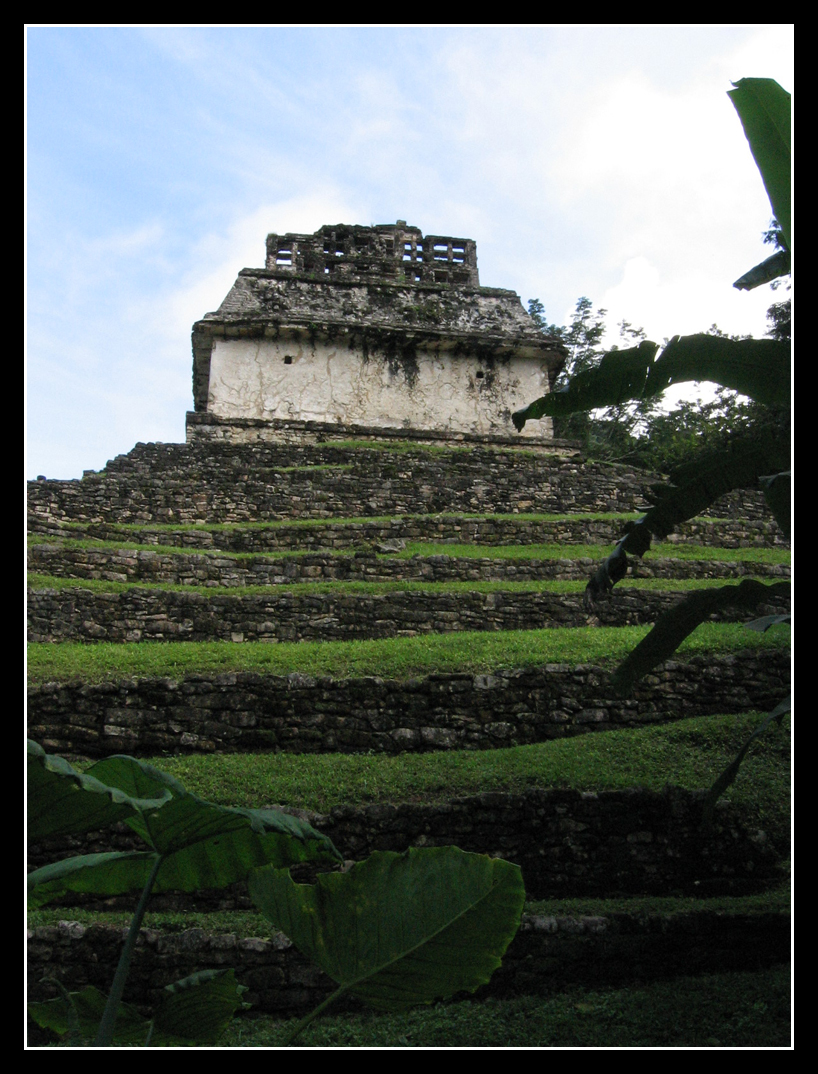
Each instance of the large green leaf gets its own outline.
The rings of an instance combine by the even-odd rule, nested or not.
[[[672,655],[684,639],[713,613],[734,608],[752,610],[765,601],[788,597],[790,593],[790,583],[782,582],[766,585],[751,578],[739,584],[697,591],[684,598],[661,617],[651,631],[626,658],[614,674],[612,682],[616,689],[626,693],[632,687],[633,683]]]
[[[789,444],[770,431],[752,436],[735,437],[729,447],[697,454],[687,463],[673,469],[666,484],[653,486],[649,494],[656,504],[640,519],[626,524],[623,536],[608,557],[602,561],[586,587],[584,603],[589,612],[598,598],[612,589],[627,573],[628,555],[642,557],[649,549],[653,536],[664,538],[683,522],[696,517],[723,495],[735,489],[753,488],[761,483],[784,533],[789,536],[789,481],[778,481],[779,475],[774,478],[763,477],[769,471],[789,462]]]
[[[751,290],[763,285],[791,272],[791,256],[789,251],[783,250],[777,252],[747,272],[734,282],[733,287],[740,290]]]
[[[736,779],[741,764],[752,744],[766,730],[770,723],[774,720],[780,724],[785,714],[791,711],[791,698],[789,695],[773,709],[745,742],[734,759],[724,770],[709,789],[702,804],[703,808],[702,818],[705,825],[709,825],[712,821],[715,803]]]
[[[694,381],[711,381],[729,388],[767,405],[786,404],[790,402],[790,372],[791,348],[789,343],[770,339],[749,339],[735,340],[707,334],[690,335],[672,338],[649,371],[645,394],[649,396],[658,395],[671,385]]]
[[[123,819],[150,845],[150,851],[80,856],[38,869],[28,877],[30,899],[36,906],[68,890],[110,895],[142,890],[158,858],[162,859],[153,887],[153,891],[216,889],[244,879],[252,868],[271,863],[279,868],[305,860],[343,860],[331,841],[305,822],[276,810],[231,808],[209,803],[185,791],[184,787],[170,776],[132,757],[116,756],[96,763],[87,774],[136,798],[147,786],[167,788],[172,798],[160,808],[136,812]]]
[[[158,780],[145,780],[140,796],[133,797],[117,786],[109,786],[92,775],[75,770],[64,758],[47,754],[39,744],[29,740],[27,772],[27,813],[28,837],[33,840],[59,835],[74,834],[97,829],[139,814],[144,810],[156,810],[172,798],[171,791]]]
[[[790,344],[768,339],[733,340],[718,336],[698,334],[693,336],[673,337],[654,361],[658,345],[645,341],[636,348],[607,352],[596,367],[577,374],[565,388],[542,397],[511,416],[516,428],[521,431],[527,421],[548,416],[564,416],[574,412],[619,405],[625,401],[659,395],[669,386],[687,382],[710,381],[735,390],[765,404],[789,403],[790,399]]]
[[[791,231],[791,96],[775,80],[760,78],[745,78],[736,83],[728,95],[737,111],[768,195],[774,216],[781,228],[783,241],[788,250],[792,250]]]
[[[176,983],[166,986],[162,1003],[154,1018],[152,1043],[175,1040],[199,1044],[215,1044],[239,1008],[248,1007],[241,998],[247,988],[236,983],[234,971],[229,969],[200,971]]]
[[[94,1038],[106,1004],[106,997],[95,987],[89,985],[81,991],[64,994],[52,1000],[28,1003],[28,1012],[34,1022],[61,1037],[76,1033],[82,1037]],[[135,1007],[128,1004],[120,1004],[118,1012],[116,1039],[117,1044],[141,1045],[145,1043],[150,1027],[150,1021],[144,1018]]]
[[[296,885],[286,870],[260,869],[249,877],[250,895],[263,914],[341,986],[335,996],[350,991],[378,1008],[394,1010],[434,1001],[462,990],[472,991],[489,980],[519,927],[524,899],[524,888],[520,868],[502,860],[465,852],[455,847],[411,849],[403,853],[378,852],[346,873],[322,874],[315,885]]]
[[[161,811],[145,812],[127,819],[127,823],[161,855],[179,858],[174,867],[182,872],[186,867],[183,852],[199,846],[208,857],[229,856],[226,836],[235,837],[237,845],[253,836],[281,836],[282,859],[279,867],[327,855],[342,860],[329,839],[311,827],[307,822],[274,809],[249,809],[222,806],[207,802],[190,793],[174,778],[137,759],[126,756],[115,756],[99,762],[90,769],[89,774],[136,795],[147,781],[158,780],[172,792],[172,801]],[[164,875],[169,877],[171,857]],[[191,857],[192,862],[201,855],[195,853]]]
[[[779,473],[759,477],[759,481],[764,491],[765,498],[778,524],[787,538],[791,536],[791,471],[787,470]]]
[[[149,877],[156,860],[156,853],[148,851],[118,852],[114,851],[71,857],[42,867],[28,874],[28,905],[34,909],[69,891],[91,894],[119,895],[142,889]]]
[[[135,1007],[123,1003],[119,1004],[113,1041],[120,1045],[143,1045],[149,1040],[152,1045],[211,1045],[216,1043],[238,1009],[245,1006],[240,997],[247,988],[237,985],[233,969],[201,971],[179,982],[166,986],[160,1006],[153,1019],[145,1019]],[[53,1000],[29,1003],[28,1008],[30,1016],[41,1027],[50,1029],[59,1036],[67,1036],[75,1027],[81,1036],[91,1039],[95,1036],[106,1005],[106,997],[92,985],[79,992],[65,994]]]

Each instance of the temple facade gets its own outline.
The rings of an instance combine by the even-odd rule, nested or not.
[[[527,423],[523,434],[515,433],[510,415],[549,391],[566,357],[558,341],[539,332],[514,291],[479,286],[475,241],[427,234],[401,220],[392,226],[325,225],[314,234],[268,234],[265,268],[243,269],[217,312],[206,314],[193,328],[194,413],[188,415],[188,440],[204,437],[239,440],[276,439],[294,424],[440,434],[547,439],[552,435],[550,420]]]

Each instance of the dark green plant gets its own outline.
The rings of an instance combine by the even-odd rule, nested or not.
[[[73,857],[35,870],[28,877],[29,904],[37,907],[69,891],[108,895],[141,892],[109,995],[99,1022],[95,1046],[109,1046],[113,1043],[132,954],[150,894],[155,891],[192,891],[221,887],[245,879],[252,868],[269,863],[281,867],[307,860],[341,860],[331,841],[300,820],[276,810],[235,809],[208,803],[187,792],[176,779],[132,757],[114,756],[99,762],[82,774],[62,758],[49,755],[37,744],[28,742],[27,796],[29,840],[87,832],[122,820],[148,845],[148,850],[101,853]],[[197,979],[190,1009],[192,1035],[203,1005],[212,999],[214,982]],[[57,1003],[71,1002],[65,993]],[[242,1004],[233,986],[237,1007]]]
[[[305,823],[279,811],[220,807],[189,794],[175,778],[131,757],[117,756],[99,762],[83,773],[29,741],[28,788],[29,839],[76,834],[121,820],[149,844],[150,850],[83,855],[37,869],[28,877],[29,903],[36,907],[69,891],[109,895],[141,891],[108,999],[92,988],[29,1007],[34,1020],[63,1034],[96,1032],[96,1047],[138,1041],[212,1043],[213,1034],[242,1006],[240,989],[231,975],[202,973],[171,986],[160,1008],[148,1022],[121,1003],[135,943],[151,891],[215,889],[249,877],[251,895],[268,918],[338,981],[340,988],[302,1023],[306,1025],[340,995],[351,992],[384,1009],[400,1009],[476,988],[489,980],[520,924],[525,897],[520,867],[452,847],[412,849],[403,854],[377,853],[345,873],[326,873],[312,886],[293,883],[286,866],[307,860],[338,862],[341,858],[331,841]]]
[[[144,1018],[136,1008],[124,1003],[119,1004],[114,1042],[121,1045],[186,1046],[216,1045],[238,1009],[249,1007],[240,998],[246,988],[237,984],[232,969],[202,971],[165,987],[161,1003],[151,1018]],[[29,1003],[29,1014],[39,1026],[50,1030],[71,1046],[96,1035],[105,1013],[106,997],[92,985],[79,992],[69,993],[55,980],[61,995],[52,1000]]]
[[[329,997],[295,1026],[285,1042],[289,1044],[321,1013],[345,994],[355,995],[379,1010],[396,1011],[446,998],[488,982],[519,927],[525,895],[520,868],[505,861],[462,851],[455,847],[409,849],[405,853],[376,852],[346,873],[322,874],[315,885],[295,884],[287,871],[268,867],[254,871],[249,880],[251,898],[273,925],[289,936],[300,951],[313,959],[339,986]]]
[[[789,409],[791,400],[790,345],[780,330],[772,340],[732,339],[717,335],[674,336],[663,348],[645,339],[634,348],[607,352],[596,367],[578,372],[565,387],[540,399],[512,416],[519,431],[529,419],[561,416],[658,397],[671,384],[707,380],[735,390],[762,405]],[[762,488],[772,513],[786,536],[790,534],[790,428],[774,423],[750,433],[735,432],[727,444],[698,455],[672,469],[668,484],[654,488],[654,506],[639,521],[627,523],[622,538],[588,583],[585,596],[588,606],[612,589],[628,572],[628,554],[640,558],[649,550],[653,537],[663,538],[684,521],[698,515],[724,494],[736,488]],[[750,289],[790,272],[791,203],[790,95],[771,79],[743,79],[727,94],[735,106],[770,199],[780,250],[734,283],[740,289]],[[750,610],[779,592],[782,584],[745,583],[687,597],[663,618],[620,667],[613,680],[622,691],[670,655],[683,639],[714,611],[736,605]],[[726,785],[722,779],[710,791],[719,794]],[[778,717],[790,706],[787,700],[775,711]]]

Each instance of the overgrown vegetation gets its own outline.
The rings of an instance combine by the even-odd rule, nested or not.
[[[336,804],[445,800],[463,794],[546,786],[602,789],[639,785],[659,790],[667,783],[697,788],[719,767],[756,717],[751,714],[691,719],[672,725],[596,735],[514,749],[398,757],[370,756],[235,756],[163,758],[157,762],[201,796],[235,803],[237,786],[244,788],[247,802],[269,801],[324,812]],[[561,989],[558,995],[530,996],[524,999],[441,1004],[406,1014],[344,1014],[303,1030],[303,1046],[422,1046],[448,1031],[450,1046],[558,1047],[568,1033],[577,1046],[650,1046],[672,1041],[681,1046],[751,1045],[785,1046],[789,1041],[788,969],[757,972],[694,978],[699,997],[707,996],[706,1015],[695,1023],[671,1019],[668,1006],[686,997],[694,982],[685,978],[621,990]],[[788,726],[764,741],[742,770],[729,795],[751,826],[761,827],[776,844],[786,845],[789,833],[787,766],[780,763],[789,754]],[[694,900],[677,897],[660,898],[539,900],[525,904],[526,912],[558,916],[616,913],[645,914],[711,911],[729,914],[788,912],[790,895],[786,883],[758,895]],[[172,933],[194,928],[243,936],[269,936],[270,922],[259,913],[191,913],[159,912],[145,916],[145,926]],[[299,1022],[254,1016],[233,1021],[219,1040],[221,1046],[274,1047],[286,1044]],[[83,923],[123,925],[122,914],[71,909],[68,916]],[[53,924],[67,912],[43,908],[29,914],[29,927]],[[596,1022],[585,1014],[614,1011],[614,1003],[621,1014]],[[765,994],[763,1009],[756,998],[748,1009],[747,996]]]
[[[41,1026],[74,1039],[96,1031],[95,1047],[156,1041],[168,1045],[214,1044],[243,1001],[232,970],[204,970],[166,987],[162,1003],[149,1019],[122,1001],[132,955],[152,892],[219,889],[246,879],[252,900],[268,919],[337,982],[338,988],[293,1028],[284,1042],[291,1043],[317,1016],[343,996],[352,995],[382,1010],[399,1011],[474,990],[489,981],[519,927],[525,895],[520,867],[503,860],[450,847],[410,848],[402,853],[376,851],[344,872],[319,872],[314,886],[295,883],[287,867],[305,861],[338,865],[342,858],[333,844],[304,821],[277,810],[223,806],[196,797],[169,774],[132,757],[116,756],[97,761],[84,773],[29,740],[27,780],[28,833],[31,840],[80,834],[124,822],[146,843],[149,849],[80,855],[37,868],[27,878],[29,904],[39,906],[72,892],[107,896],[141,892],[107,999],[93,985],[73,994],[62,988],[55,999],[29,1004],[29,1015]]]

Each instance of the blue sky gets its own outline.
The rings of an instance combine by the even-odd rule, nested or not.
[[[243,27],[28,27],[26,33],[27,123],[27,477],[76,478],[142,441],[183,441],[185,412],[191,408],[191,324],[219,305],[242,267],[263,265],[267,232],[312,232],[325,223],[382,224],[404,219],[424,231],[476,239],[481,283],[541,299],[551,322],[566,323],[580,295],[609,310],[610,343],[622,318],[645,328],[650,339],[703,330],[715,322],[725,331],[763,335],[771,291],[737,292],[731,282],[771,252],[760,241],[771,211],[727,91],[741,77],[772,77],[792,91],[793,26]]]

